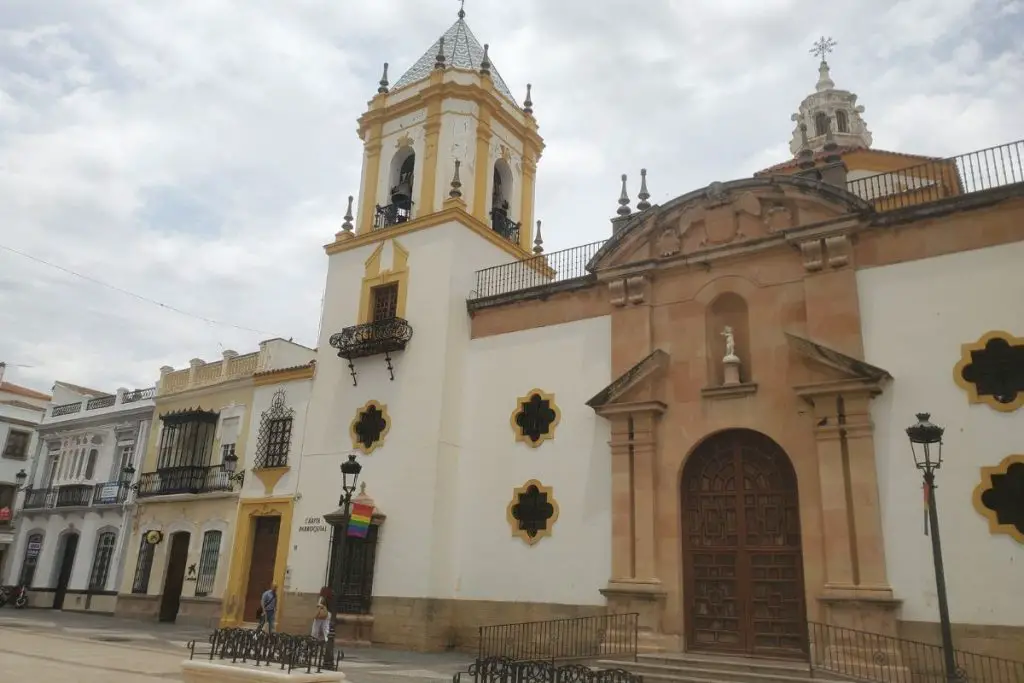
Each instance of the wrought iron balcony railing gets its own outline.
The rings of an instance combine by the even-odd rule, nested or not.
[[[138,498],[180,494],[197,494],[232,490],[233,483],[223,465],[213,466],[187,466],[162,468],[140,475],[138,486]]]
[[[412,219],[412,202],[406,204],[391,204],[384,206],[376,205],[375,210],[373,229],[381,229],[406,222]]]
[[[500,209],[493,209],[491,212],[491,221],[493,230],[505,239],[515,244],[519,244],[520,223],[513,221],[506,212]]]
[[[330,345],[338,350],[338,356],[349,361],[349,368],[355,386],[356,376],[353,359],[383,354],[392,380],[394,376],[390,353],[397,351],[404,350],[413,335],[413,329],[405,319],[395,317],[345,328],[340,332],[332,335],[329,341]]]
[[[29,510],[38,509],[115,505],[125,502],[130,485],[127,481],[110,481],[94,484],[75,484],[39,489],[31,489],[26,492],[24,503],[24,508]]]

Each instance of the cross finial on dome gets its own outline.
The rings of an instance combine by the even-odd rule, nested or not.
[[[838,43],[830,37],[821,36],[813,45],[810,51],[811,54],[820,58],[822,62],[825,62],[826,55],[830,54]]]
[[[459,9],[458,15],[459,19],[464,19],[466,15],[464,10],[465,0],[460,0],[460,11]]]

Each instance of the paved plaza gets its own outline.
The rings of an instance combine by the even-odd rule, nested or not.
[[[30,680],[42,683],[148,683],[181,681],[180,664],[189,657],[188,641],[208,638],[208,631],[188,627],[118,619],[109,617],[38,610],[17,611],[3,608],[0,612],[0,668],[4,681]],[[470,657],[459,653],[425,654],[364,648],[347,649],[342,668],[348,679],[356,683],[407,683],[411,681],[450,681],[455,673],[466,668]]]

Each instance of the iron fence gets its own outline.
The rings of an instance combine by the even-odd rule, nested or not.
[[[497,657],[515,661],[543,660],[550,661],[577,659],[627,657],[635,659],[637,652],[638,613],[621,613],[564,619],[485,626],[479,628],[478,660]]]
[[[120,504],[125,502],[130,488],[130,482],[121,480],[123,481],[111,481],[95,484],[92,502],[93,505],[111,505]]]
[[[156,391],[156,387],[152,387],[145,389],[136,389],[123,395],[122,403],[130,403],[142,400],[148,400],[154,398]]]
[[[340,651],[333,661],[327,658],[327,644],[323,639],[282,633],[267,633],[253,629],[235,628],[218,628],[209,636],[208,651],[195,641],[189,642],[190,660],[196,659],[196,655],[207,656],[211,662],[215,659],[229,660],[233,663],[251,664],[257,667],[278,665],[283,672],[304,671],[308,673],[319,673],[325,670],[335,670],[344,656]]]
[[[943,648],[937,645],[835,626],[811,622],[809,626],[811,668],[865,681],[884,683],[946,683],[949,679],[945,672]],[[957,680],[973,683],[1021,683],[1024,679],[1024,662],[1010,660],[957,650],[955,654]]]
[[[188,466],[164,468],[140,475],[138,486],[138,498],[146,497],[186,493],[194,494],[232,490],[232,481],[222,465],[213,466]]]
[[[932,202],[1024,182],[1024,140],[959,155],[850,181],[846,185],[850,192],[872,203],[877,211],[884,212]]]
[[[517,292],[535,287],[542,287],[584,278],[590,275],[587,265],[606,240],[596,242],[546,254],[542,254],[528,259],[491,267],[476,272],[476,287],[469,297],[470,301]]]
[[[566,664],[558,667],[552,661],[516,661],[500,657],[490,657],[475,660],[465,672],[456,673],[453,678],[454,683],[642,683],[643,676],[623,669],[599,669],[580,664]]]
[[[86,407],[86,411],[90,410],[99,409],[115,405],[116,401],[116,395],[108,395],[88,400]]]

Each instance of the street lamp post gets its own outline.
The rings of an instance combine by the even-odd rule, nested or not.
[[[342,475],[342,493],[338,502],[342,512],[341,523],[334,528],[335,539],[329,561],[328,573],[331,578],[330,587],[333,598],[324,658],[324,666],[332,669],[335,665],[335,645],[337,617],[340,611],[344,585],[345,555],[351,509],[351,502],[362,467],[357,461],[355,453],[350,453],[348,458],[340,467]],[[330,565],[333,558],[337,559],[334,568],[334,572],[330,574]]]
[[[935,490],[935,473],[942,465],[942,437],[945,429],[930,423],[930,413],[917,413],[917,423],[905,430],[911,443],[915,464],[922,472],[927,496],[927,507],[939,609],[940,623],[946,680],[952,682],[961,680],[958,673],[953,645],[948,605]]]

